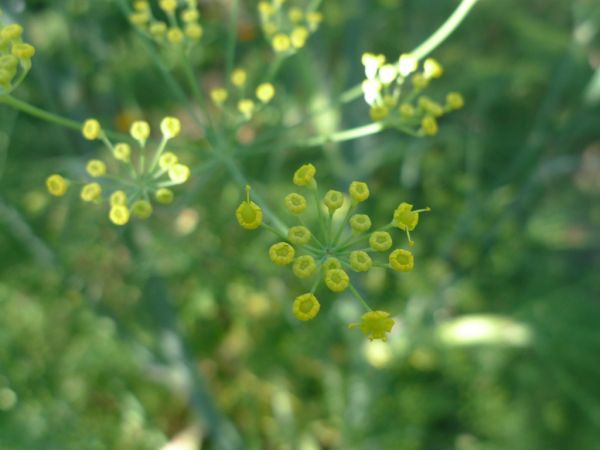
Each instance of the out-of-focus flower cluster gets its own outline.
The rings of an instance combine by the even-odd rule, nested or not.
[[[184,0],[185,8],[179,8],[180,4],[177,0],[159,0],[159,6],[166,16],[167,21],[158,20],[154,15],[148,1],[142,0],[133,2],[134,11],[130,16],[130,22],[136,26],[145,34],[160,44],[166,44],[176,46],[190,47],[197,43],[201,38],[203,34],[203,29],[199,22],[200,14],[197,0]]]
[[[459,93],[453,92],[448,93],[444,104],[439,103],[421,94],[433,79],[440,78],[443,74],[443,68],[437,61],[431,58],[426,59],[420,71],[418,60],[409,54],[402,54],[397,63],[386,63],[385,55],[376,55],[369,53],[365,53],[362,58],[362,62],[365,67],[366,80],[362,84],[365,100],[371,106],[370,115],[373,121],[384,121],[389,124],[417,136],[434,135],[438,132],[437,119],[447,113],[462,108],[464,104],[463,98]],[[410,85],[406,82],[410,77]]]
[[[158,203],[167,204],[173,202],[174,194],[168,187],[184,183],[190,177],[190,168],[178,162],[178,158],[174,153],[165,151],[169,140],[180,134],[181,126],[179,120],[172,117],[165,117],[161,123],[162,140],[148,165],[146,159],[146,145],[151,132],[149,124],[143,121],[134,122],[131,126],[130,133],[140,146],[140,155],[138,161],[132,161],[132,149],[128,143],[119,143],[114,146],[96,119],[88,119],[81,130],[85,138],[89,140],[101,139],[117,161],[121,161],[129,176],[107,174],[107,165],[102,160],[94,159],[89,161],[86,168],[88,174],[97,181],[86,183],[71,181],[56,173],[47,179],[48,190],[55,196],[63,196],[70,185],[81,185],[80,195],[83,201],[99,203],[108,202],[110,206],[109,218],[114,224],[123,225],[129,221],[131,213],[142,219],[149,218],[153,211],[150,199],[152,195]]]
[[[0,8],[0,96],[8,94],[18,87],[26,76],[32,66],[31,59],[35,53],[35,48],[31,45],[23,42],[22,36],[24,31],[20,25],[15,23],[5,26],[2,21],[2,11]]]
[[[291,6],[284,0],[260,1],[258,7],[263,31],[266,38],[271,44],[275,52],[279,55],[284,57],[292,54],[304,46],[307,40],[312,33],[316,32],[323,18],[322,13],[308,9],[304,9],[297,6]]]
[[[262,226],[285,240],[270,247],[269,256],[274,263],[280,265],[292,265],[293,274],[302,279],[316,275],[311,291],[296,298],[292,307],[294,315],[303,322],[313,319],[320,310],[320,304],[314,294],[321,281],[332,291],[341,292],[349,288],[366,310],[361,323],[351,324],[350,328],[360,326],[365,335],[371,333],[369,339],[381,339],[385,341],[394,324],[388,312],[372,310],[352,285],[347,270],[364,273],[374,267],[388,268],[400,272],[412,271],[414,267],[414,257],[408,250],[397,248],[389,254],[387,263],[374,262],[368,253],[388,251],[394,243],[388,230],[397,227],[406,232],[410,246],[414,244],[409,234],[418,225],[419,213],[430,209],[414,210],[411,204],[401,203],[394,213],[392,221],[376,231],[370,233],[371,219],[365,214],[353,214],[358,204],[368,199],[370,194],[367,183],[355,181],[350,185],[349,192],[351,200],[344,219],[336,231],[333,225],[333,217],[344,205],[344,193],[328,190],[321,203],[315,178],[316,169],[310,163],[297,170],[292,181],[297,185],[306,187],[312,194],[318,211],[320,236],[308,228],[300,215],[308,208],[305,197],[297,193],[291,193],[283,199],[285,207],[297,220],[299,224],[288,229],[287,235],[263,223],[262,209],[250,200],[249,187],[247,187],[247,198],[236,211],[236,217],[240,225],[247,229],[255,229]],[[342,239],[346,226],[349,222],[352,231],[349,237]],[[352,249],[363,242],[368,242],[369,247]],[[324,218],[322,203],[329,214]],[[298,256],[296,251],[305,253]]]

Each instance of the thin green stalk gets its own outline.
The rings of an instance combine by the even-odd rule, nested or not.
[[[424,42],[411,52],[411,55],[420,60],[424,58],[442,43],[458,26],[463,20],[478,0],[463,0],[461,3],[453,13],[436,32],[435,32]]]
[[[259,225],[266,229],[278,236],[287,241],[288,239],[288,237],[282,233],[267,225],[263,222]]]
[[[350,251],[338,252],[334,253],[337,255],[344,256],[346,256],[354,252],[355,251],[369,252],[373,252],[376,251],[369,247],[370,248],[364,248]]]
[[[317,277],[314,282],[310,292],[312,294],[314,294],[323,275],[322,270],[318,270],[318,274]]]
[[[163,137],[160,143],[152,162],[148,172],[149,174],[153,174],[154,171],[165,148],[168,141],[169,140],[164,137]]]
[[[368,312],[372,312],[372,310],[367,304],[364,300],[352,285],[350,282],[348,286],[351,291],[360,302],[367,311]]]
[[[334,247],[336,246],[349,219],[351,214],[355,210],[356,206],[357,205],[351,205],[346,214],[344,219],[340,225],[340,226],[334,240],[333,241],[332,246]]]
[[[231,14],[228,33],[228,38],[226,50],[225,69],[225,78],[226,88],[230,98],[232,97],[231,92],[231,77],[235,61],[235,55],[237,36],[237,29],[239,10],[239,0],[231,0]],[[227,129],[227,116],[224,116],[223,120],[224,124],[223,125],[224,129]]]
[[[330,209],[328,210],[327,227],[326,229],[327,233],[327,243],[330,247],[333,245],[333,241],[332,237],[333,233],[333,216],[334,212]]]
[[[327,244],[327,237],[325,229],[323,220],[322,213],[319,202],[318,187],[314,187],[316,188],[313,191],[314,197],[316,204],[318,215],[321,231],[323,235],[323,239],[325,244]]]
[[[313,233],[311,233],[311,239],[314,240],[317,245],[323,250],[325,249],[324,245],[319,241]],[[303,220],[300,216],[301,215],[295,215],[300,224],[306,228],[307,228]]]
[[[373,263],[372,266],[375,267],[386,268],[390,269],[392,268],[390,264],[377,263]]]

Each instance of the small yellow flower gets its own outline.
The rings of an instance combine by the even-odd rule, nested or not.
[[[159,5],[162,10],[166,12],[170,13],[176,10],[177,8],[177,1],[175,0],[160,0]]]
[[[426,88],[429,84],[429,79],[419,73],[418,73],[413,76],[411,81],[413,85],[417,90],[421,90]]]
[[[260,1],[258,5],[258,9],[260,13],[266,16],[272,16],[275,12],[274,8],[272,4],[266,1]]]
[[[145,25],[149,22],[150,18],[147,12],[133,12],[129,17],[129,21],[134,25]]]
[[[119,225],[123,225],[128,222],[130,217],[130,213],[128,209],[125,205],[115,205],[111,207],[109,214],[109,218],[114,224]]]
[[[239,87],[243,86],[246,82],[247,78],[247,72],[242,69],[235,69],[232,73],[231,77],[231,81],[234,85]]]
[[[13,70],[9,70],[5,68],[0,68],[0,85],[9,85],[12,80],[16,74],[14,68]]]
[[[55,196],[62,196],[66,193],[68,186],[66,180],[61,176],[57,174],[51,175],[53,176],[48,177],[46,181],[47,187],[50,193]]]
[[[149,10],[150,7],[148,2],[144,0],[139,0],[134,3],[134,9],[137,11],[145,11]]]
[[[3,28],[0,32],[0,36],[8,40],[12,40],[17,39],[22,35],[24,30],[23,29],[19,24],[12,24]]]
[[[307,293],[296,298],[293,304],[293,313],[299,320],[306,321],[313,319],[316,316],[320,309],[320,305],[317,299],[313,294]]]
[[[460,93],[455,92],[451,92],[447,94],[446,101],[448,108],[455,110],[461,109],[464,105],[464,99]]]
[[[424,109],[433,116],[435,117],[439,117],[443,115],[444,114],[444,110],[442,106],[438,103],[433,101],[428,101],[425,105]]]
[[[294,175],[293,180],[294,184],[301,186],[308,186],[312,191],[311,187],[316,171],[315,167],[311,164],[306,164],[296,171]]]
[[[225,88],[216,88],[211,90],[210,94],[212,99],[216,104],[220,105],[226,101],[228,97],[228,94]]]
[[[184,34],[182,30],[181,29],[177,27],[173,27],[168,30],[167,34],[167,38],[170,43],[174,45],[176,45],[182,42],[184,38]]]
[[[14,44],[11,50],[12,55],[20,59],[28,59],[32,58],[35,54],[35,49],[32,45],[25,43],[17,43],[19,44]]]
[[[360,202],[364,201],[368,199],[370,194],[367,184],[362,182],[355,181],[350,184],[349,193],[352,199],[356,201],[356,202]]]
[[[17,68],[19,62],[18,58],[12,55],[2,55],[4,56],[0,56],[0,68],[3,68],[8,70],[11,71]]]
[[[203,35],[203,29],[201,25],[196,23],[189,23],[185,26],[184,30],[186,37],[187,37],[191,40],[196,41],[200,40]]]
[[[341,269],[341,264],[336,258],[332,257],[330,257],[324,262],[322,266],[322,270],[325,275],[331,270],[337,269]]]
[[[290,36],[290,39],[293,47],[297,49],[304,47],[308,38],[310,34],[309,30],[304,27],[300,26],[294,28]]]
[[[116,159],[125,162],[130,162],[131,148],[128,144],[124,143],[120,143],[115,146],[114,151],[114,155]]]
[[[341,292],[346,289],[349,283],[349,278],[345,271],[341,269],[330,269],[325,275],[325,282],[328,288],[335,292]]]
[[[365,72],[367,79],[373,79],[377,74],[378,70],[385,62],[385,55],[377,55],[370,53],[364,53],[362,56],[361,61],[365,68]]]
[[[181,130],[181,124],[178,118],[170,117],[165,117],[162,121],[160,127],[161,127],[161,131],[165,139],[170,139],[178,136]]]
[[[389,249],[392,245],[392,239],[389,233],[382,231],[377,231],[372,234],[369,239],[369,243],[371,248],[376,251],[385,251]]]
[[[250,117],[254,111],[255,105],[253,101],[248,99],[243,99],[239,101],[238,106],[238,110],[247,117]]]
[[[438,131],[438,127],[437,122],[434,117],[430,116],[425,116],[422,120],[421,125],[424,132],[428,135],[433,135],[437,134]]]
[[[273,48],[276,52],[286,52],[290,47],[291,43],[290,38],[286,34],[280,33],[274,36],[272,40],[272,44]]]
[[[285,242],[281,242],[271,246],[269,252],[269,256],[271,260],[275,263],[279,265],[286,265],[291,263],[295,255],[295,251],[293,247],[289,244]]]
[[[143,121],[136,121],[131,124],[130,130],[130,135],[139,142],[142,147],[144,147],[146,141],[150,134],[150,126],[147,122]]]
[[[379,70],[379,74],[381,82],[387,85],[391,83],[398,77],[398,72],[397,67],[391,64],[387,64],[382,66]]]
[[[414,267],[414,258],[412,254],[408,251],[401,249],[397,249],[392,252],[389,256],[389,263],[393,269],[399,272],[403,272],[412,271]]]
[[[401,116],[406,119],[411,118],[415,115],[416,112],[414,106],[408,103],[405,103],[400,106],[399,111]]]
[[[304,255],[299,257],[295,260],[292,268],[295,275],[300,278],[306,278],[310,276],[315,272],[316,268],[316,263],[313,257],[309,255]]]
[[[190,23],[198,21],[200,17],[200,14],[198,10],[194,9],[185,9],[181,14],[181,18],[183,22]]]
[[[310,12],[306,14],[306,20],[309,26],[310,30],[314,32],[315,31],[317,30],[318,26],[322,21],[323,17],[322,13],[318,12]]]
[[[358,324],[354,323],[349,325],[349,329],[353,329],[357,324],[362,330],[365,335],[372,333],[368,340],[381,339],[385,342],[388,340],[386,333],[390,333],[395,323],[392,319],[389,319],[389,313],[382,311],[372,311],[363,315],[361,318],[363,322]]]
[[[353,251],[350,256],[350,263],[355,271],[359,272],[363,272],[367,271],[371,268],[372,264],[372,260],[367,252],[361,251]]]
[[[91,183],[86,185],[82,189],[81,194],[81,198],[85,201],[89,202],[94,200],[101,196],[102,190],[101,186],[97,183]]]
[[[149,28],[150,33],[154,35],[155,36],[162,36],[166,33],[167,29],[167,24],[164,22],[160,21],[158,22],[152,23]]]
[[[288,238],[293,244],[301,246],[306,244],[310,241],[311,237],[311,233],[307,227],[301,226],[294,226],[288,230]]]
[[[125,192],[121,190],[117,190],[112,194],[110,198],[110,203],[112,207],[120,205],[122,206],[126,205],[127,201],[127,196]]]
[[[396,107],[398,104],[398,100],[396,97],[389,95],[384,95],[383,97],[383,101],[385,106],[391,109]]]
[[[269,37],[273,35],[278,31],[278,27],[275,23],[269,22],[265,23],[264,23],[262,28],[263,28],[264,33]]]
[[[106,172],[106,166],[104,162],[100,160],[90,160],[87,165],[86,170],[90,176],[95,177],[102,177]]]
[[[157,201],[162,204],[171,204],[174,198],[174,192],[169,189],[165,188],[161,188],[156,192],[155,196]]]
[[[284,204],[287,210],[293,214],[300,214],[305,211],[307,207],[307,203],[304,197],[296,193],[292,193],[286,196],[284,200]]]
[[[255,229],[261,224],[262,220],[262,211],[260,207],[253,202],[250,201],[250,186],[246,186],[247,196],[247,201],[243,202],[237,209],[235,214],[238,221],[241,226],[246,229]]]
[[[343,197],[342,193],[338,191],[331,190],[327,192],[324,198],[324,204],[332,211],[339,209],[343,204]]]
[[[443,68],[435,59],[429,58],[424,61],[424,74],[426,78],[440,78],[443,74]]]
[[[405,77],[416,70],[418,66],[418,62],[416,58],[409,54],[401,54],[399,61],[399,72],[401,76]]]
[[[176,183],[180,184],[186,182],[190,175],[190,169],[186,165],[180,164],[176,164],[170,168],[168,173],[171,180]]]
[[[411,246],[415,244],[410,238],[409,231],[413,231],[417,225],[419,221],[419,213],[422,212],[430,211],[430,208],[428,207],[422,210],[412,211],[413,205],[408,204],[403,201],[394,212],[394,221],[399,228],[406,231]]]
[[[389,109],[385,106],[376,105],[371,108],[369,112],[370,116],[373,121],[380,121],[384,119],[388,116],[389,112]]]
[[[350,219],[350,225],[354,232],[358,233],[362,232],[367,231],[371,228],[371,222],[370,218],[366,215],[362,214],[354,214]]]
[[[135,216],[142,219],[145,219],[151,216],[153,211],[152,206],[149,201],[143,200],[137,200],[132,206],[132,211]]]
[[[288,11],[288,15],[290,19],[293,23],[298,23],[302,21],[304,16],[303,10],[297,7],[293,7]]]
[[[88,119],[84,124],[82,129],[82,133],[85,138],[89,140],[94,140],[100,137],[102,132],[101,127],[98,121],[94,119]]]
[[[272,84],[268,83],[264,83],[264,84],[259,85],[256,90],[256,97],[264,103],[267,103],[273,98],[275,94],[275,90]]]

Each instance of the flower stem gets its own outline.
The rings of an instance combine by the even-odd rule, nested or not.
[[[319,270],[317,277],[314,282],[310,292],[312,295],[315,292],[318,285],[321,280],[322,276],[323,275],[322,270]]]
[[[261,222],[260,226],[270,231],[279,237],[287,241],[288,239],[288,237],[282,233],[275,229],[267,225],[263,222]]]
[[[316,204],[318,215],[321,230],[325,244],[327,244],[327,237],[324,225],[321,208],[320,207],[319,202],[318,187],[316,187],[313,191],[314,197]]]
[[[342,251],[355,245],[361,242],[363,242],[369,239],[372,233],[371,233],[367,235],[359,238],[353,241],[351,241],[339,248],[338,251]],[[387,225],[376,231],[385,231],[391,228],[396,224],[392,221]]]
[[[372,312],[372,310],[367,304],[364,300],[352,285],[350,282],[348,286],[351,291],[360,302],[367,311],[368,312]]]
[[[334,247],[336,246],[341,236],[343,231],[347,224],[350,216],[355,209],[357,205],[352,205],[348,210],[342,223],[341,223],[332,245]]]

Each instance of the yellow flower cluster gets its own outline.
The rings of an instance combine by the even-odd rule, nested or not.
[[[306,187],[312,194],[316,203],[319,220],[320,236],[310,231],[301,216],[307,208],[307,201],[301,194],[291,193],[284,198],[284,206],[300,224],[289,228],[285,234],[263,223],[261,208],[250,200],[248,185],[246,199],[235,212],[240,225],[247,229],[255,229],[262,226],[284,240],[271,246],[269,250],[269,257],[277,265],[292,265],[292,271],[299,278],[304,279],[316,274],[311,290],[295,299],[292,308],[294,314],[299,320],[306,321],[314,318],[320,310],[320,305],[314,293],[322,279],[331,291],[340,292],[349,289],[367,311],[360,324],[350,324],[350,328],[360,325],[365,335],[371,333],[369,339],[381,339],[385,341],[394,324],[388,313],[383,311],[372,311],[350,281],[349,270],[356,272],[365,272],[374,267],[388,268],[400,272],[411,272],[414,267],[414,257],[410,251],[398,247],[387,256],[387,263],[374,263],[369,253],[388,251],[394,245],[389,230],[396,227],[407,233],[409,244],[413,245],[410,235],[419,222],[419,214],[430,209],[414,210],[411,204],[401,203],[394,213],[392,222],[370,234],[371,220],[366,214],[353,214],[357,206],[369,198],[370,192],[366,183],[355,181],[351,184],[347,195],[333,190],[328,191],[322,201],[329,216],[324,218],[315,177],[316,169],[312,164],[306,164],[297,170],[292,178],[295,185]],[[333,224],[334,213],[344,207],[344,202],[348,205],[344,219],[335,231]],[[341,238],[349,222],[351,233],[345,240]],[[352,248],[367,240],[370,247],[356,249]],[[301,251],[306,254],[297,255]]]
[[[284,56],[288,56],[294,53],[304,46],[310,35],[316,32],[323,19],[322,13],[311,10],[306,10],[296,6],[290,6],[283,0],[273,0],[271,1],[260,1],[258,7],[263,31],[265,36],[272,46],[274,51],[279,55]]]
[[[275,87],[270,83],[262,83],[257,86],[254,92],[255,97],[258,101],[258,105],[253,98],[248,98],[247,93],[247,82],[248,76],[245,70],[238,68],[233,71],[230,80],[234,90],[231,100],[238,103],[235,109],[230,109],[226,103],[230,98],[229,92],[224,88],[216,88],[211,90],[210,94],[212,100],[217,107],[223,110],[227,114],[236,117],[238,123],[242,123],[251,119],[261,108],[272,100],[275,95]]]
[[[179,7],[178,0],[160,0],[158,5],[167,19],[167,23],[154,17],[152,10],[148,1],[144,0],[138,0],[134,2],[134,9],[129,18],[131,23],[137,27],[145,34],[152,39],[161,44],[166,44],[174,46],[182,46],[188,48],[196,44],[201,38],[204,32],[202,27],[199,23],[200,14],[198,7],[197,0],[185,0],[185,8],[180,10],[179,17],[177,14]]]
[[[190,169],[185,165],[179,163],[177,155],[165,151],[169,140],[179,135],[181,128],[180,121],[172,117],[165,117],[160,124],[162,138],[149,164],[146,160],[146,145],[151,133],[150,125],[143,121],[136,121],[131,125],[130,135],[139,145],[141,151],[138,161],[132,161],[132,149],[128,143],[120,143],[113,145],[97,120],[89,118],[82,127],[82,135],[89,140],[101,139],[117,161],[120,161],[128,173],[128,177],[107,174],[107,167],[104,161],[95,159],[89,161],[86,170],[89,176],[98,180],[90,183],[81,183],[68,180],[57,174],[50,176],[46,182],[49,192],[56,196],[64,195],[70,185],[82,185],[80,195],[83,201],[100,203],[105,202],[110,203],[109,219],[117,225],[124,225],[129,221],[131,213],[141,219],[149,218],[154,211],[149,198],[152,194],[158,203],[167,204],[173,202],[174,194],[170,187],[184,183],[190,177]],[[111,192],[108,197],[102,198],[105,191]]]
[[[418,136],[435,135],[438,130],[437,119],[447,113],[462,108],[465,102],[459,93],[453,92],[448,94],[444,105],[420,94],[429,84],[432,79],[439,78],[443,75],[443,68],[437,61],[431,58],[424,60],[421,72],[418,71],[419,63],[411,54],[403,54],[396,63],[386,63],[385,55],[376,55],[369,53],[365,53],[362,58],[362,62],[365,67],[366,78],[362,85],[365,101],[371,106],[370,115],[373,121],[385,121],[408,133]],[[408,89],[404,88],[405,82],[410,78],[411,85]]]
[[[1,19],[2,13],[0,9],[0,96],[11,93],[19,86],[26,76],[31,68],[31,59],[35,53],[35,48],[31,45],[23,42],[22,36],[24,31],[22,27],[18,24],[12,24],[5,26]]]

